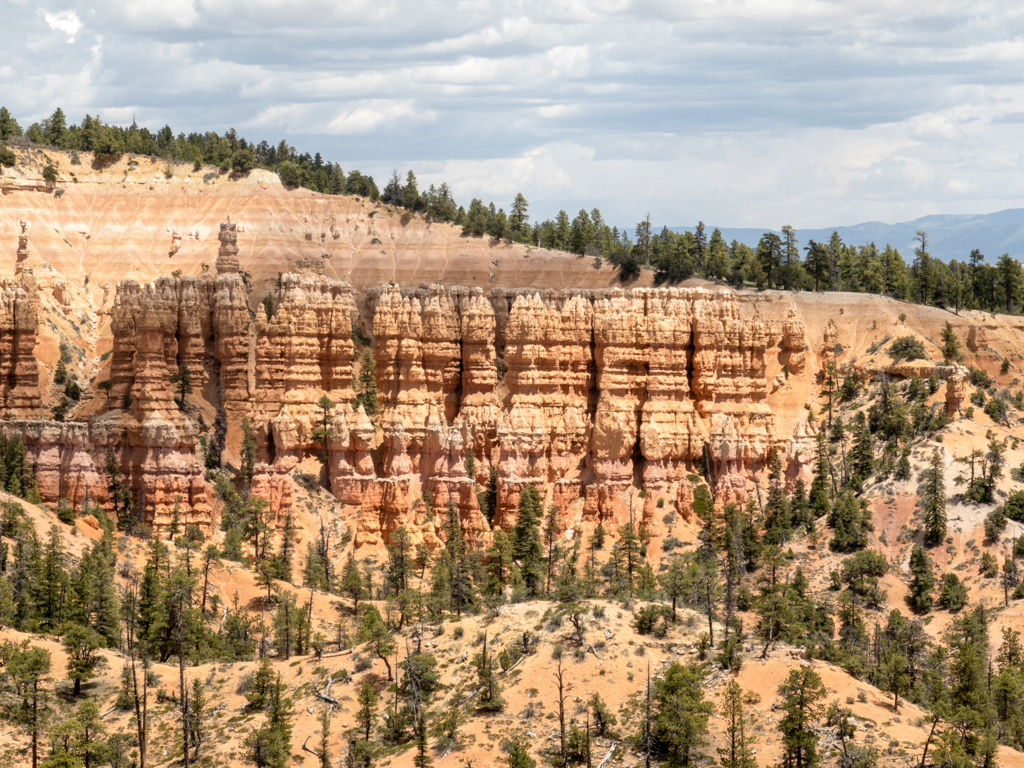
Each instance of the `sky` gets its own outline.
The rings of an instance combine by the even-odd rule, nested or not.
[[[98,112],[105,121],[184,131],[236,129],[250,140],[280,141],[374,175],[381,185],[393,168],[414,169],[422,186],[447,180],[460,203],[478,197],[507,208],[518,191],[527,196],[534,219],[598,207],[608,222],[632,226],[648,212],[657,225],[822,227],[876,220],[894,222],[934,213],[981,213],[1024,206],[1024,4],[1013,2],[862,0],[823,2],[816,0],[515,0],[468,2],[456,0],[196,0],[126,1],[0,0],[5,38],[0,62],[0,100],[25,127],[61,106],[73,123]]]

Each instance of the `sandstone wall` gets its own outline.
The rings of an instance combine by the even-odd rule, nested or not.
[[[718,500],[743,502],[772,451],[781,449],[797,472],[808,455],[804,445],[814,434],[780,435],[769,404],[768,357],[795,376],[808,375],[805,325],[794,306],[778,321],[761,319],[758,298],[701,289],[654,289],[574,291],[483,290],[434,285],[405,290],[392,283],[367,293],[362,316],[350,286],[311,269],[282,274],[266,306],[255,297],[238,269],[237,227],[224,224],[217,276],[161,277],[152,284],[122,281],[112,304],[111,409],[85,424],[28,433],[46,502],[83,500],[85,485],[101,487],[102,452],[113,446],[125,467],[146,522],[166,528],[176,499],[180,514],[208,529],[216,523],[201,464],[200,436],[231,465],[237,461],[243,419],[247,418],[260,455],[252,492],[268,499],[278,516],[293,503],[292,468],[317,456],[325,462],[322,477],[342,503],[359,506],[357,545],[384,544],[400,524],[433,547],[448,503],[457,507],[469,541],[485,543],[493,526],[512,527],[521,491],[532,483],[557,510],[559,531],[604,521],[614,525],[633,515],[654,530],[665,507],[688,515],[694,484],[705,471]],[[356,398],[364,350],[370,362],[380,409],[368,414]],[[191,371],[194,394],[183,410],[169,378],[183,365]],[[498,501],[487,520],[478,499],[494,468]],[[370,332],[373,344],[366,350],[352,338],[355,326]],[[324,420],[323,396],[329,399],[327,440],[316,433]]]

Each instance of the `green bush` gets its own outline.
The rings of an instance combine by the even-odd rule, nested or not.
[[[948,573],[943,576],[941,589],[939,597],[937,601],[939,607],[951,611],[957,611],[963,608],[968,602],[968,591],[966,585],[963,584],[955,574]]]
[[[979,369],[971,368],[970,373],[970,382],[972,385],[987,388],[994,382],[985,371]]]
[[[1008,409],[1008,405],[1006,401],[1000,398],[996,397],[984,404],[983,410],[994,422],[1005,422],[1007,417]]]
[[[928,359],[923,342],[919,339],[913,336],[907,336],[899,337],[892,342],[889,349],[889,354],[895,362],[904,359],[910,361],[922,359]]]
[[[659,605],[651,605],[637,611],[634,617],[633,626],[637,633],[642,635],[651,634],[658,638],[667,636],[668,626],[672,613],[670,607]]]

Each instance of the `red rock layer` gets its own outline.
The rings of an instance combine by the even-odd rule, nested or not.
[[[325,394],[336,404],[332,417],[338,438],[353,421],[352,365],[354,350],[351,338],[353,300],[348,285],[319,276],[287,274],[282,276],[280,287],[275,298],[273,315],[268,319],[264,304],[258,305],[256,313],[255,381],[251,418],[258,441],[265,449],[265,457],[281,469],[288,470],[305,454],[315,450],[313,432],[321,415],[316,403]],[[331,450],[342,449],[332,443]]]
[[[494,519],[495,524],[504,528],[514,524],[516,509],[511,492],[505,489],[511,480],[516,487],[524,481],[548,488],[550,484],[579,475],[588,458],[592,425],[593,351],[593,307],[589,300],[577,294],[556,300],[546,300],[535,294],[516,297],[505,330],[504,359],[508,369],[503,382],[506,392],[498,435],[499,448],[498,471],[499,475],[498,504]]]
[[[40,416],[42,404],[39,386],[39,369],[35,355],[36,337],[39,312],[39,294],[31,267],[25,267],[18,278],[3,280],[0,296],[0,397],[0,414],[4,418],[31,418]]]
[[[361,545],[387,543],[397,526],[405,526],[416,540],[436,544],[446,505],[456,506],[468,539],[483,543],[494,525],[507,528],[514,524],[519,495],[531,483],[559,510],[559,531],[599,519],[622,523],[632,512],[653,529],[666,502],[685,512],[701,462],[706,459],[717,500],[744,501],[773,448],[784,447],[768,405],[767,356],[774,347],[795,375],[804,370],[805,328],[792,307],[783,323],[763,321],[732,293],[687,289],[581,292],[483,291],[433,286],[404,291],[392,283],[366,296],[372,316],[372,359],[381,412],[372,418],[355,403],[353,325],[364,325],[349,286],[310,271],[280,276],[271,316],[236,273],[209,278],[162,278],[148,287],[128,280],[119,287],[112,314],[114,399],[131,394],[130,412],[100,417],[116,423],[120,438],[107,437],[127,462],[148,521],[166,527],[176,497],[194,520],[211,523],[208,495],[196,455],[197,427],[177,406],[168,380],[179,364],[188,364],[209,402],[223,410],[229,452],[238,448],[241,419],[250,419],[263,461],[252,488],[279,514],[290,506],[294,489],[287,473],[300,461],[327,450],[327,481],[338,500],[361,507],[355,541]],[[798,470],[812,455],[813,430],[796,428],[785,455]],[[477,496],[494,466],[498,472],[497,505],[491,525],[481,514]],[[323,394],[334,402],[327,446],[314,439]],[[225,257],[229,261],[236,231],[224,228]],[[55,492],[80,482],[59,478],[48,482]]]

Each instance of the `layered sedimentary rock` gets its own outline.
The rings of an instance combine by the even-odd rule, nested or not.
[[[207,437],[210,451],[222,448],[226,430],[228,442],[235,440],[249,408],[252,336],[247,291],[237,268],[236,228],[231,223],[221,227],[221,255],[217,267],[227,272],[212,279],[205,277],[162,277],[149,285],[130,280],[119,283],[111,311],[112,353],[110,365],[111,401],[122,408],[101,417],[110,447],[115,447],[132,487],[142,520],[157,528],[168,526],[174,514],[206,529],[212,523],[212,505],[197,452],[202,425],[181,401],[170,379],[183,367],[189,371],[193,393],[209,397],[222,416],[222,426]],[[215,385],[210,393],[203,390],[211,380]]]
[[[107,503],[107,484],[102,472],[102,462],[105,451],[119,437],[116,430],[112,433],[102,425],[96,426],[83,423],[69,423],[41,420],[5,420],[0,423],[0,431],[5,439],[20,438],[26,446],[26,460],[34,469],[35,482],[44,503],[55,507],[63,498],[77,510],[83,510],[88,503]]]
[[[717,492],[727,501],[745,501],[752,472],[767,460],[775,435],[774,417],[767,403],[766,360],[769,326],[762,320],[745,320],[740,317],[739,305],[734,295],[720,294],[713,299],[703,298],[694,301],[694,331],[693,388],[698,410],[709,424],[708,451]]]
[[[550,300],[536,294],[516,297],[505,330],[504,360],[507,368],[503,383],[507,393],[497,434],[499,446],[499,491],[494,523],[505,528],[514,522],[519,489],[530,483],[548,488],[549,483],[576,481],[589,456],[593,407],[591,401],[594,378],[592,345],[593,331],[593,306],[585,297],[573,295]]]
[[[352,365],[354,350],[351,338],[353,302],[349,286],[320,276],[285,274],[282,278],[270,318],[263,303],[257,307],[256,318],[254,409],[250,409],[254,427],[265,444],[267,460],[290,469],[303,453],[315,449],[313,431],[322,415],[316,403],[325,394],[337,405],[331,416],[339,436],[353,419]],[[334,451],[342,446],[331,444]],[[245,408],[244,400],[237,405]]]
[[[785,352],[786,363],[789,367],[790,373],[801,373],[805,366],[806,328],[795,305],[790,303],[787,318],[783,325],[783,345]]]
[[[176,513],[179,519],[209,530],[212,520],[212,504],[197,455],[199,428],[176,397],[171,379],[183,365],[189,370],[193,391],[201,390],[205,382],[218,371],[217,361],[208,357],[214,331],[212,313],[215,298],[213,281],[200,278],[164,277],[146,286],[130,280],[120,283],[110,318],[114,339],[110,370],[112,403],[122,407],[103,415],[96,423],[103,425],[108,445],[114,448],[134,491],[133,496],[143,521],[157,529],[168,526]]]
[[[495,443],[501,408],[495,389],[498,383],[497,360],[495,347],[496,323],[494,310],[489,300],[483,296],[482,289],[477,288],[472,294],[461,299],[462,368],[461,415],[469,430],[476,467],[476,478],[481,482],[485,482],[489,475],[491,454]]]
[[[237,242],[237,224],[231,222],[229,216],[227,221],[220,224],[218,236],[220,243],[216,265],[218,275],[225,275],[238,273],[240,269]]]
[[[29,236],[29,232],[28,223],[24,220],[20,220],[20,231],[18,237],[18,246],[16,258],[15,275],[22,273],[24,263],[28,258],[29,252],[28,248]]]
[[[5,278],[0,285],[0,364],[0,414],[5,418],[13,419],[39,417],[42,403],[39,385],[39,368],[35,355],[35,350],[39,317],[39,293],[31,267],[24,267],[17,278]]]
[[[651,292],[647,298],[647,321],[649,344],[647,399],[643,405],[640,450],[644,458],[644,482],[651,504],[663,493],[670,493],[673,484],[677,484],[676,494],[682,509],[687,510],[692,489],[684,482],[703,457],[708,437],[707,426],[697,412],[692,397],[690,377],[693,349],[692,344],[693,322],[691,302],[683,291],[674,290],[666,292]]]
[[[945,397],[946,416],[952,417],[959,413],[964,403],[968,401],[968,384],[970,376],[970,370],[962,365],[954,364],[946,376]]]
[[[476,497],[474,480],[467,475],[467,450],[474,442],[473,425],[486,424],[488,397],[473,397],[473,424],[460,415],[463,363],[461,305],[476,319],[467,324],[479,338],[480,297],[466,297],[464,290],[451,292],[436,285],[406,296],[398,286],[388,285],[377,297],[373,319],[375,376],[380,405],[381,479],[359,475],[357,480],[347,475],[332,484],[340,494],[357,481],[364,490],[358,543],[387,540],[391,531],[404,524],[424,540],[434,541],[442,520],[427,514],[427,498],[435,511],[441,512],[451,500],[459,512],[465,532],[471,541],[487,530]],[[350,451],[356,455],[367,441],[364,425],[363,434],[350,433]],[[473,352],[479,369],[479,358],[488,354],[478,348]],[[472,385],[481,396],[478,377]],[[486,446],[486,428],[480,442]]]
[[[228,454],[237,456],[242,418],[248,420],[260,454],[252,492],[267,499],[279,518],[292,504],[291,468],[315,455],[325,459],[329,488],[342,503],[360,506],[356,545],[387,543],[397,526],[405,526],[416,540],[436,545],[445,507],[456,507],[469,540],[484,542],[493,526],[512,527],[521,493],[528,485],[538,486],[545,504],[557,507],[559,532],[599,520],[621,523],[632,513],[653,528],[666,502],[686,513],[696,483],[710,481],[718,500],[744,501],[772,450],[781,448],[798,474],[814,436],[809,428],[779,437],[768,403],[767,361],[806,376],[806,327],[792,306],[783,320],[760,320],[757,304],[730,293],[688,289],[575,292],[503,290],[487,298],[482,291],[434,285],[405,290],[391,283],[365,297],[371,315],[360,317],[350,287],[315,273],[284,274],[266,302],[250,295],[234,268],[236,230],[225,225],[217,278],[163,278],[146,287],[128,280],[119,287],[110,322],[114,335],[111,375],[115,403],[128,394],[129,409],[103,418],[118,422],[107,442],[121,452],[150,523],[166,525],[176,496],[192,518],[210,523],[209,503],[197,455],[199,421],[181,411],[168,380],[181,364],[187,366],[226,429]],[[358,369],[366,364],[353,339],[353,327],[373,329],[369,359],[380,411],[368,413],[359,397]],[[496,504],[487,520],[477,497],[496,471]],[[223,428],[216,425],[207,442],[215,444]]]

